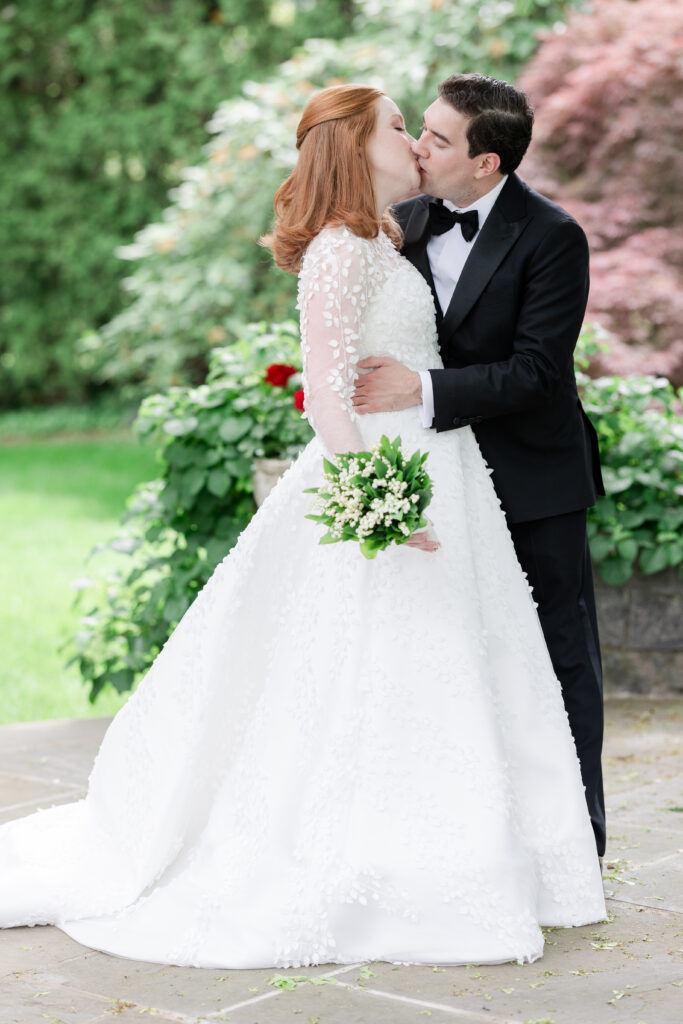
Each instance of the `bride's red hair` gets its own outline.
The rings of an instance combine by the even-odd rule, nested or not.
[[[364,85],[346,84],[325,88],[310,98],[304,109],[297,131],[297,148],[300,152],[296,167],[274,195],[276,221],[273,233],[262,241],[272,249],[276,264],[287,272],[298,273],[305,248],[325,225],[347,225],[357,236],[374,239],[382,227],[398,248],[401,242],[401,230],[388,212],[378,218],[371,174],[364,149],[375,127],[377,116],[376,102],[383,94],[380,90]]]

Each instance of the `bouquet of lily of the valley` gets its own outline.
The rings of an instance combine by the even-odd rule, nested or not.
[[[358,541],[363,555],[370,560],[391,544],[404,544],[414,532],[429,525],[423,514],[432,497],[432,482],[424,467],[427,455],[418,451],[409,456],[398,436],[392,442],[385,435],[368,451],[338,453],[336,464],[324,458],[325,485],[306,490],[318,495],[317,509],[306,517],[328,528],[321,540],[321,544],[352,540]]]

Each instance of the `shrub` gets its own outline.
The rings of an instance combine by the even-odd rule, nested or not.
[[[123,570],[95,583],[87,580],[78,600],[91,602],[75,637],[75,660],[83,677],[90,684],[92,701],[107,682],[123,692],[149,665],[184,612],[254,513],[250,471],[255,457],[294,456],[310,439],[313,432],[297,407],[298,374],[267,374],[270,363],[296,367],[301,354],[296,325],[284,322],[266,331],[264,324],[252,325],[239,342],[227,349],[213,351],[207,383],[195,388],[172,388],[169,392],[148,397],[142,404],[136,426],[142,437],[156,439],[163,469],[161,479],[139,486],[129,503],[121,533],[101,549],[113,550],[127,559]],[[288,377],[282,385],[267,383],[268,376],[277,380]]]
[[[678,414],[675,390],[666,378],[651,376],[616,377],[608,376],[592,379],[578,369],[577,378],[584,406],[597,429],[606,494],[588,512],[588,529],[592,556],[605,582],[617,585],[629,579],[637,565],[646,575],[683,564],[683,423]],[[600,329],[589,327],[584,330],[578,358],[583,368],[601,341]]]
[[[572,12],[567,25],[545,33],[542,44],[519,81],[537,108],[534,140],[520,170],[523,176],[574,214],[587,231],[592,251],[592,281],[588,315],[608,328],[613,337],[609,354],[596,357],[594,372],[650,372],[668,376],[676,384],[683,384],[683,309],[680,181],[683,174],[683,96],[680,55],[683,8],[677,0],[595,0],[586,11]]]

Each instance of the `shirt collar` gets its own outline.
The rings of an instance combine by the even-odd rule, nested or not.
[[[473,210],[477,210],[479,217],[479,229],[480,229],[494,205],[508,178],[508,175],[504,175],[500,182],[491,190],[475,202],[466,207],[459,207],[447,200],[443,201],[445,206],[451,211],[466,212]]]

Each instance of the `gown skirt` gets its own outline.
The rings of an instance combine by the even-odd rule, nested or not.
[[[105,733],[83,800],[38,811],[0,828],[0,926],[52,923],[86,946],[135,960],[219,968],[291,967],[382,960],[394,963],[458,964],[532,961],[543,954],[542,926],[573,926],[605,919],[605,907],[599,867],[573,739],[533,602],[486,466],[470,427],[443,433],[422,430],[414,409],[362,417],[365,442],[400,434],[408,451],[426,450],[435,493],[427,513],[442,545],[435,554],[395,545],[368,562],[354,543],[319,546],[322,528],[305,517],[315,499],[303,489],[321,484],[322,445],[314,438],[277,485],[186,613],[153,665]]]

